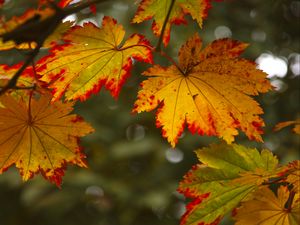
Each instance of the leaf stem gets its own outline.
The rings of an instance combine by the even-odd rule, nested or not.
[[[30,126],[32,124],[32,120],[31,107],[31,103],[33,92],[32,90],[29,95],[28,106],[28,119],[29,117],[28,122]]]
[[[184,72],[172,57],[171,57],[165,52],[161,50],[160,49],[159,54],[164,57],[169,61],[175,66],[176,66],[176,67],[185,77],[185,73]],[[157,50],[156,51],[157,53]]]
[[[297,170],[293,168],[291,169],[289,169],[283,172],[285,173],[277,177],[271,178],[267,181],[266,181],[261,185],[265,185],[276,184],[286,182],[285,179],[286,181],[287,176],[294,172],[295,171]]]
[[[125,50],[136,46],[146,47],[147,48],[154,53],[158,53],[159,54],[165,58],[175,66],[176,66],[177,69],[184,75],[185,75],[184,72],[172,57],[170,56],[165,52],[161,50],[159,51],[157,51],[157,49],[151,46],[143,44],[137,44],[129,46],[128,46],[124,48],[121,48],[121,50]]]
[[[286,208],[288,211],[289,212],[290,212],[292,208],[292,204],[296,193],[293,191],[291,191],[289,195],[289,197],[286,203]]]
[[[162,27],[161,34],[160,34],[158,42],[155,49],[156,49],[156,51],[160,52],[161,50],[161,45],[163,41],[163,38],[167,24],[169,20],[173,6],[174,6],[175,0],[171,0],[171,2],[166,16]]]

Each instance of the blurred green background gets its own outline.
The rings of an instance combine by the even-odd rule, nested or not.
[[[161,137],[161,131],[155,127],[155,112],[132,115],[131,110],[141,81],[145,79],[140,75],[149,65],[136,63],[131,76],[124,85],[118,100],[114,100],[104,89],[98,94],[91,97],[88,101],[77,103],[75,112],[81,115],[96,128],[96,132],[82,139],[89,168],[68,167],[61,190],[38,176],[26,183],[22,182],[16,168],[11,168],[0,176],[0,225],[176,225],[185,210],[185,203],[190,201],[175,191],[183,176],[197,161],[193,150],[213,142],[220,142],[217,138],[202,137],[184,132],[176,148],[172,150],[166,140]],[[230,37],[251,44],[243,56],[255,61],[268,73],[275,90],[257,98],[266,112],[263,116],[266,125],[263,145],[249,141],[241,134],[235,142],[251,147],[267,148],[273,151],[283,163],[299,158],[300,137],[292,133],[290,127],[275,133],[271,130],[277,122],[292,120],[300,117],[300,45],[299,40],[300,22],[300,1],[278,0],[230,0],[222,2],[214,2],[202,30],[188,17],[188,26],[173,26],[170,43],[166,51],[176,59],[179,48],[189,36],[198,31],[206,44],[221,37]],[[103,16],[108,15],[114,17],[125,27],[127,37],[133,33],[143,33],[154,46],[157,42],[150,29],[151,20],[138,25],[130,23],[139,1],[131,0],[118,1],[111,0],[97,6],[97,16],[91,15],[88,9],[70,17],[80,24],[88,19],[100,24]],[[36,1],[11,0],[0,10],[0,14],[9,17],[22,14],[25,9],[36,5]],[[0,53],[0,63],[14,64],[23,57],[17,50]],[[168,66],[168,62],[156,55],[155,62]],[[229,218],[224,220],[223,224],[232,224]]]

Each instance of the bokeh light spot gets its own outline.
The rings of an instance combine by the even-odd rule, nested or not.
[[[256,60],[257,65],[258,63],[258,69],[260,69],[268,74],[268,78],[277,77],[278,77],[282,78],[286,76],[288,70],[287,69],[287,65],[286,61],[282,58],[278,57],[268,53],[262,53]]]
[[[167,160],[171,163],[178,163],[182,161],[184,157],[184,155],[182,151],[177,148],[173,149],[172,148],[168,148],[165,153],[165,156]]]

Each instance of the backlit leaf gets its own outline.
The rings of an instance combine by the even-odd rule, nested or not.
[[[300,192],[300,160],[296,160],[292,162],[285,166],[283,166],[279,169],[281,170],[278,175],[281,176],[286,176],[286,180],[285,181],[292,185],[292,189],[296,192]]]
[[[291,172],[287,177],[287,182],[288,182],[293,185],[293,190],[299,192],[300,192],[300,160],[296,160],[288,165],[291,171]]]
[[[150,78],[141,83],[142,89],[138,94],[138,98],[135,103],[134,112],[151,111],[158,107],[156,119],[156,123],[158,127],[162,127],[163,135],[171,144],[174,147],[186,123],[191,133],[197,133],[201,135],[211,135],[221,137],[228,143],[234,142],[234,136],[238,134],[238,129],[242,130],[251,140],[262,141],[261,135],[264,124],[263,120],[258,115],[264,113],[258,103],[249,96],[251,96],[266,92],[271,89],[270,83],[266,78],[266,74],[256,68],[255,62],[237,58],[247,45],[230,39],[222,39],[215,41],[202,50],[201,49],[202,44],[200,37],[196,34],[183,45],[179,52],[179,66],[172,65],[165,68],[159,65],[155,65],[142,74]]]
[[[252,194],[262,183],[276,173],[278,161],[276,157],[268,150],[263,150],[260,154],[256,149],[246,148],[240,145],[213,144],[210,147],[197,150],[196,153],[199,159],[203,164],[199,164],[193,167],[191,171],[186,174],[183,180],[180,184],[178,191],[182,193],[187,197],[195,199],[187,206],[187,210],[182,218],[181,225],[187,225],[210,224],[219,221],[224,215],[232,210],[241,202],[249,198]],[[256,174],[258,169],[263,171],[264,177],[257,176],[257,179],[245,180],[238,182],[247,173]]]
[[[60,3],[59,1],[58,6],[62,7],[63,8],[69,5],[73,0],[60,0]]]
[[[101,28],[96,27],[93,23],[86,23],[82,26],[75,26],[65,37],[70,43],[52,49],[52,55],[43,59],[39,62],[43,70],[39,72],[42,76],[42,80],[50,84],[54,94],[53,101],[59,98],[65,93],[66,100],[78,99],[85,100],[93,93],[97,93],[103,85],[109,90],[114,97],[118,96],[121,87],[130,73],[131,67],[134,59],[147,62],[152,62],[151,50],[147,41],[140,35],[134,34],[121,45],[125,34],[123,27],[110,17],[104,17]]]
[[[45,31],[45,27],[33,27],[31,31],[25,30],[21,30],[32,23],[39,21],[44,20],[54,15],[54,10],[50,8],[40,9],[41,10],[30,9],[25,12],[22,16],[15,16],[1,25],[0,26],[0,50],[8,50],[13,48],[22,49],[28,49],[33,48],[37,45],[33,40],[39,38],[40,31]],[[70,22],[66,22],[64,23],[60,23],[56,29],[46,39],[43,44],[43,47],[48,48],[61,39],[63,34],[67,32],[73,24]],[[21,42],[16,44],[16,41]],[[20,29],[21,25],[24,27]],[[18,31],[14,30],[17,29]],[[33,32],[36,31],[37,33]]]
[[[202,22],[205,17],[206,19],[208,9],[210,8],[210,0],[176,0],[173,6],[169,19],[167,23],[165,32],[163,38],[163,42],[166,46],[168,43],[170,38],[171,24],[186,24],[187,22],[184,17],[187,14],[191,15],[194,20],[196,20],[199,26],[202,27]],[[142,0],[134,17],[132,21],[135,23],[140,23],[146,20],[153,19],[152,30],[156,36],[160,36],[165,19],[167,16],[168,10],[171,4],[172,0]]]
[[[25,49],[34,48],[36,44],[32,42],[28,43],[16,43],[11,39],[14,38],[18,38],[17,34],[13,33],[14,30],[19,27],[25,24],[29,24],[37,20],[42,20],[54,14],[54,10],[49,8],[45,8],[47,9],[40,10],[30,9],[26,11],[23,15],[19,16],[15,16],[13,17],[9,20],[2,23],[1,22],[0,29],[0,50],[8,50],[14,48]],[[27,38],[31,39],[35,35],[32,33],[25,33],[21,34]],[[10,33],[9,37],[7,34]],[[9,40],[4,40],[7,39]]]
[[[287,201],[289,200],[290,192],[286,186],[280,186],[277,193],[277,197],[269,188],[265,187],[261,188],[254,193],[254,199],[244,202],[240,208],[238,208],[237,213],[234,218],[236,221],[235,225],[296,225],[300,224],[300,199],[299,192],[294,195],[293,201],[290,208],[286,208]]]
[[[28,92],[21,88],[33,88],[34,85],[37,85],[37,81],[38,81],[38,85],[44,85],[36,79],[35,78],[34,72],[32,67],[30,66],[26,68],[25,68],[23,72],[19,78],[16,84],[17,89],[8,90],[11,94],[13,96],[18,99],[21,97],[27,98],[28,96]],[[16,73],[20,68],[22,65],[22,63],[20,63],[12,66],[4,65],[0,65],[0,88],[5,87],[11,79]],[[0,101],[0,108],[1,106],[1,99]]]
[[[75,3],[73,4],[77,3],[78,5],[78,1],[76,2],[73,0],[60,0],[60,2],[58,4],[59,7],[64,8],[68,6],[72,3]],[[91,4],[89,7],[91,12],[94,14],[96,14],[96,6],[95,4]],[[89,1],[91,0],[86,0]]]
[[[5,108],[0,108],[0,174],[14,164],[19,170],[24,181],[28,180],[36,173],[40,172],[47,179],[60,185],[63,174],[67,163],[74,164],[82,167],[86,166],[84,160],[85,157],[78,145],[78,138],[93,132],[93,129],[78,116],[73,114],[69,114],[72,110],[73,103],[66,103],[58,102],[50,104],[51,95],[43,95],[38,99],[31,98],[16,100],[12,97],[8,95],[3,95],[0,99]]]
[[[2,87],[6,85],[8,81],[12,78],[22,65],[22,63],[20,63],[13,66],[1,65],[0,66],[0,87]],[[18,87],[29,87],[33,85],[35,81],[34,73],[33,72],[32,67],[27,67],[19,78],[17,84]]]

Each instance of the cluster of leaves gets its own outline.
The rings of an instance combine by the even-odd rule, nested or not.
[[[238,225],[273,224],[299,224],[300,216],[300,198],[299,194],[300,182],[300,161],[295,161],[286,166],[279,166],[277,158],[269,150],[263,149],[260,153],[255,149],[247,148],[243,146],[234,144],[230,145],[218,145],[214,144],[209,147],[201,149],[196,151],[197,156],[202,163],[193,167],[191,171],[187,173],[180,185],[179,189],[184,195],[194,199],[187,207],[187,211],[182,219],[182,224],[196,225],[197,224],[215,224],[221,219],[223,215],[234,209],[234,219]],[[270,189],[271,185],[277,189],[277,197]]]
[[[102,2],[98,0],[83,1],[70,6],[71,1],[63,0],[57,4],[53,1],[40,0],[38,9],[30,9],[21,16],[5,20],[0,26],[0,50],[5,51],[14,48],[28,52],[26,60],[15,65],[0,65],[0,126],[0,174],[15,164],[24,180],[28,180],[36,173],[40,173],[49,180],[60,186],[67,163],[85,167],[84,155],[78,143],[78,138],[93,132],[93,128],[77,115],[69,115],[76,100],[84,101],[104,87],[116,98],[129,75],[135,61],[154,64],[142,74],[148,78],[142,82],[132,112],[152,111],[157,108],[156,125],[162,128],[162,134],[174,148],[185,126],[193,133],[220,137],[228,144],[216,145],[197,151],[198,158],[203,164],[195,166],[185,177],[178,188],[184,195],[196,199],[187,206],[187,211],[182,218],[181,224],[217,224],[225,214],[240,205],[234,216],[238,224],[276,224],[279,220],[283,224],[299,224],[299,161],[280,167],[275,156],[266,149],[261,152],[232,144],[240,129],[251,140],[262,142],[264,122],[260,116],[264,111],[252,97],[272,89],[265,73],[257,69],[255,63],[239,57],[248,44],[229,39],[222,39],[214,41],[203,48],[201,39],[197,33],[190,37],[179,50],[177,62],[163,51],[161,45],[168,46],[172,24],[186,23],[185,15],[189,14],[201,27],[211,5],[209,0],[196,0],[192,1],[180,0],[144,0],[140,2],[132,23],[139,23],[153,18],[152,31],[159,39],[155,48],[142,34],[133,34],[125,41],[125,30],[115,19],[107,16],[103,18],[101,28],[89,22],[79,26],[69,22],[61,23],[63,18],[88,6],[95,13],[95,3]],[[167,67],[152,63],[156,54],[166,57],[171,65]],[[41,48],[48,49],[49,54],[35,60]],[[276,197],[268,186],[277,185],[278,193]],[[248,211],[257,214],[254,222]],[[299,122],[288,122],[280,127]]]

